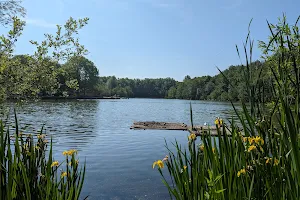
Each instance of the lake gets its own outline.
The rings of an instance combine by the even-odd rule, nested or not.
[[[187,140],[188,132],[184,131],[150,130],[130,130],[130,127],[134,121],[154,121],[177,122],[190,124],[190,102],[192,102],[194,120],[194,124],[202,125],[206,122],[213,124],[215,117],[218,116],[224,118],[232,116],[233,111],[230,103],[217,102],[160,99],[122,99],[118,100],[91,100],[57,101],[42,101],[31,103],[24,103],[16,108],[20,125],[26,130],[23,132],[35,132],[44,125],[47,134],[52,136],[54,145],[54,156],[56,160],[63,161],[62,151],[74,148],[78,150],[81,163],[86,159],[86,173],[85,182],[82,193],[82,197],[89,195],[89,199],[110,199],[114,200],[141,199],[169,199],[169,195],[167,190],[161,181],[160,175],[156,169],[152,169],[152,165],[153,161],[163,158],[167,153],[164,138],[169,142],[173,142],[176,140],[183,145],[187,144]],[[1,108],[10,107],[14,104],[3,104]],[[162,170],[167,174],[167,169]]]

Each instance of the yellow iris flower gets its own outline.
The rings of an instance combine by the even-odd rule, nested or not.
[[[204,145],[202,145],[199,147],[201,151],[204,151]]]
[[[223,124],[223,120],[218,117],[217,117],[214,122],[216,125],[222,125]]]
[[[275,158],[274,159],[272,158],[266,158],[266,164],[271,164],[272,159],[273,161],[273,166],[275,166],[279,165],[279,160]]]
[[[258,144],[263,145],[264,144],[264,140],[259,136],[256,136],[255,139],[254,139],[256,144]]]
[[[256,150],[256,146],[255,145],[251,145],[248,149],[248,152],[252,152],[250,151]]]
[[[74,149],[72,149],[68,151],[64,151],[63,154],[63,155],[67,156],[66,155],[72,156],[73,154],[77,154],[78,151]]]
[[[51,165],[51,167],[55,167],[56,165],[56,168],[59,164],[59,162],[58,161],[54,161]]]
[[[249,137],[248,140],[249,143],[251,144],[255,143],[255,138],[251,137]]]
[[[192,133],[193,134],[190,134],[188,138],[190,139],[188,140],[195,140],[196,138],[196,134]]]
[[[239,178],[242,174],[246,174],[246,170],[244,169],[240,169],[242,170],[238,171],[237,175]]]
[[[62,172],[61,177],[62,178],[68,175],[67,172]]]
[[[253,145],[252,144],[264,145],[264,140],[259,136],[255,136],[257,137],[244,137],[243,140],[245,142],[247,142],[248,140],[249,144]]]
[[[154,162],[152,166],[152,168],[155,168],[156,164],[159,168],[164,168],[164,164],[162,160],[158,160]]]
[[[279,164],[279,160],[275,158],[274,161],[274,166],[277,166]]]

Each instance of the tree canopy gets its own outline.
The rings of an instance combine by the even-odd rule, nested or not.
[[[0,1],[0,24],[4,26],[9,25],[14,21],[13,18],[17,16],[22,17],[24,17],[26,13],[26,11],[24,7],[21,4],[22,1],[10,0],[3,0],[5,1]]]

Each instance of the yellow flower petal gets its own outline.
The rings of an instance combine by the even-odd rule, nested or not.
[[[62,172],[61,177],[62,178],[66,176],[67,176],[67,172]]]
[[[204,151],[204,145],[202,145],[199,147],[201,151]]]
[[[256,150],[256,146],[255,145],[251,145],[248,149],[248,152],[252,152],[250,151]]]
[[[154,169],[157,164],[157,161],[153,162],[152,168]]]
[[[212,148],[212,152],[215,153],[216,151],[216,149],[214,148]]]
[[[72,156],[73,154],[77,154],[78,151],[74,149],[72,149],[68,151],[64,151],[63,154],[63,155],[67,156],[66,155]]]
[[[58,161],[54,161],[51,165],[51,167],[58,166],[59,164],[59,162]]]
[[[196,138],[196,134],[192,133],[193,134],[190,134],[188,138],[190,139],[188,140],[195,140]]]
[[[246,169],[241,169],[239,172],[238,170],[237,177],[239,177],[243,174],[246,174]]]
[[[164,168],[164,162],[163,164],[162,160],[158,160],[157,163],[158,167],[160,168]]]

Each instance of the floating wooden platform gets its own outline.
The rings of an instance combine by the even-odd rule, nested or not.
[[[148,121],[146,122],[134,122],[130,129],[149,129],[166,130],[181,130],[185,131],[188,130],[189,127],[186,124],[182,123],[172,123],[162,122]]]
[[[130,129],[141,130],[153,129],[158,130],[174,130],[189,131],[190,133],[194,133],[199,136],[204,134],[208,132],[209,129],[210,131],[210,135],[213,136],[218,136],[217,130],[215,126],[213,125],[208,127],[208,126],[195,125],[193,130],[192,127],[184,123],[180,123],[160,122],[150,121],[146,121],[144,122],[134,122]],[[229,133],[228,136],[231,136]]]
[[[146,130],[147,129],[166,130],[178,130],[187,131],[192,129],[192,127],[184,123],[179,123],[161,122],[150,121],[146,121],[144,122],[134,122],[130,129],[142,129]],[[195,127],[194,125],[194,130],[200,131],[204,131],[209,129],[209,127],[211,131],[216,131],[216,127],[215,126],[207,127],[209,126],[204,126],[196,125]]]

